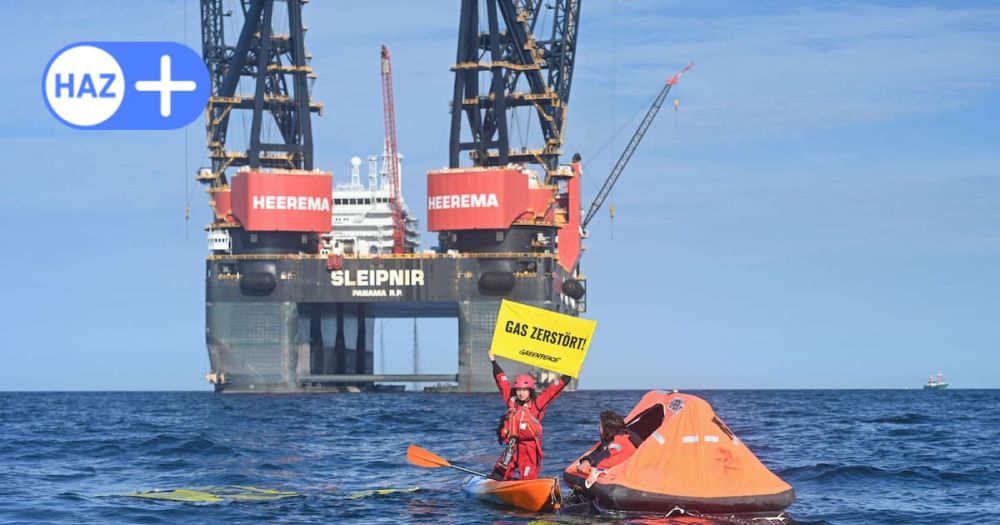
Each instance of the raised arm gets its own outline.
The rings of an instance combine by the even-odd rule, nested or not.
[[[509,379],[500,366],[496,361],[493,353],[489,351],[488,355],[492,365],[494,378],[499,391],[500,391],[503,401],[506,403],[510,397],[511,393],[511,388]]]
[[[572,378],[566,374],[560,377],[560,381],[549,385],[535,400],[539,410],[544,410],[550,402],[554,400],[571,380]]]

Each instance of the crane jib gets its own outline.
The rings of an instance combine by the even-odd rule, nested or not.
[[[598,194],[593,201],[581,224],[581,228],[585,229],[601,207],[650,126],[671,89],[682,75],[692,68],[695,64],[691,63],[665,83],[624,150],[612,170]]]

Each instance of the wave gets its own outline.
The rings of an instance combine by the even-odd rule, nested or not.
[[[0,409],[0,522],[41,523],[264,523],[275,522],[348,523],[439,523],[527,522],[528,518],[462,496],[459,486],[464,475],[451,469],[421,470],[404,460],[406,444],[416,442],[458,465],[480,471],[489,470],[500,451],[494,432],[503,407],[497,396],[394,395],[321,397],[227,397],[206,393],[7,395],[8,410]],[[871,523],[997,523],[1000,465],[994,444],[1000,440],[1000,390],[967,393],[959,390],[945,396],[902,395],[897,392],[709,392],[720,415],[760,459],[795,488],[797,500],[787,512],[807,524],[867,525]],[[624,414],[643,394],[635,391],[581,391],[556,402],[546,415],[543,475],[555,476],[598,440],[597,415],[608,407]],[[240,502],[205,505],[95,496],[149,490],[223,485],[276,487],[306,496],[251,504]],[[560,521],[556,516],[541,516],[533,519]],[[16,411],[22,424],[6,417]]]
[[[204,456],[237,455],[238,451],[231,447],[217,443],[205,437],[183,438],[167,434],[162,434],[152,438],[148,439],[139,444],[139,452],[159,456],[168,457],[192,455]]]
[[[980,472],[978,468],[970,472],[955,472],[942,470],[927,466],[917,466],[899,469],[889,469],[866,465],[844,465],[820,463],[814,465],[788,468],[778,471],[778,475],[789,480],[802,481],[858,481],[890,479],[895,480],[923,480],[939,482],[954,482],[981,483],[983,479],[983,474],[989,475],[992,473]]]
[[[916,413],[908,413],[899,415],[888,416],[871,419],[860,420],[865,423],[886,424],[916,424],[929,423],[933,421],[933,419],[927,415]]]

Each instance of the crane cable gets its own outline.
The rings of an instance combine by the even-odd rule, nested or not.
[[[643,104],[639,105],[631,117],[626,121],[619,125],[607,139],[591,153],[585,156],[582,166],[585,170],[590,166],[595,159],[599,158],[611,144],[613,140],[626,130],[629,126],[635,122],[639,116],[644,114],[656,99],[658,94],[658,91],[646,99]],[[595,190],[599,190],[597,184],[590,178],[587,179]]]
[[[616,110],[618,98],[617,95],[617,44],[618,22],[618,0],[612,0],[612,103],[611,107],[612,115],[612,128],[616,128],[617,120]],[[611,199],[609,203],[610,221],[610,239],[614,241],[614,199],[612,190]],[[613,135],[610,140],[612,147],[612,152],[616,149],[614,144],[616,135]]]
[[[184,165],[185,197],[184,217],[185,219],[185,240],[189,240],[190,212],[190,208],[192,196],[188,159],[189,145],[189,139],[188,126],[185,126],[183,131],[184,137],[184,153],[183,151]],[[188,46],[188,0],[183,0],[183,29],[184,45]]]
[[[643,120],[619,158],[598,195],[593,201],[582,222],[581,226],[584,230],[609,195],[615,184],[647,131],[652,124],[663,102],[673,86],[677,83],[682,76],[694,66],[693,61],[668,80],[659,92],[654,103],[647,111]]]

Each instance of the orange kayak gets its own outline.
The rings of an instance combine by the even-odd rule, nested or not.
[[[511,506],[534,512],[559,509],[561,497],[559,481],[555,478],[546,478],[531,480],[522,480],[500,481],[478,477],[470,476],[463,483],[462,487],[464,492],[477,498],[499,504]]]

